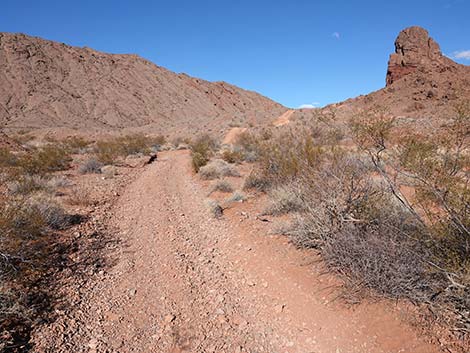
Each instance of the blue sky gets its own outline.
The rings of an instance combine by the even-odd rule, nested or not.
[[[379,89],[384,86],[388,55],[394,50],[393,43],[400,30],[411,25],[424,26],[441,46],[442,51],[447,55],[460,56],[456,61],[470,65],[470,0],[401,0],[387,1],[377,0],[347,1],[331,0],[327,1],[231,0],[174,0],[170,1],[130,0],[81,0],[77,1],[31,0],[2,0],[0,15],[0,31],[25,33],[78,46],[86,46],[111,53],[136,53],[166,68],[213,81],[222,80],[259,92],[289,107],[297,107],[303,104],[325,105]]]

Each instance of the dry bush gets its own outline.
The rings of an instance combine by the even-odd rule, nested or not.
[[[73,188],[69,193],[69,194],[67,198],[67,202],[69,205],[78,206],[89,206],[94,204],[94,201],[86,190],[81,188]]]
[[[64,229],[73,223],[74,221],[73,217],[66,213],[62,206],[58,203],[52,198],[48,195],[42,194],[35,194],[29,198],[25,204],[28,210],[27,210],[26,214],[28,217],[30,212],[33,215],[39,215],[45,224],[49,227],[57,230]]]
[[[233,192],[233,187],[228,181],[224,180],[218,180],[212,185],[208,194],[209,195],[210,195],[214,192],[218,192],[217,191],[226,193]]]
[[[45,174],[57,171],[65,170],[69,168],[72,159],[67,149],[59,144],[55,145],[50,145],[50,144],[27,153],[19,154],[15,165],[21,174],[27,174],[31,175],[38,174]]]
[[[303,211],[305,207],[305,202],[303,199],[302,190],[301,186],[294,182],[284,185],[279,185],[273,189],[269,191],[269,203],[263,213],[267,215],[279,215],[292,212],[296,212]]]
[[[220,159],[216,159],[199,169],[199,174],[202,179],[210,180],[218,178],[227,177],[229,176],[238,177],[240,176],[239,172],[237,171],[235,167]]]
[[[245,178],[243,186],[243,190],[247,190],[254,189],[261,191],[266,191],[269,189],[270,185],[269,181],[262,174],[259,170],[255,169],[251,171],[249,175]]]
[[[245,155],[243,151],[241,149],[237,148],[233,148],[231,149],[227,149],[223,150],[221,154],[221,158],[228,163],[240,163],[245,160]]]
[[[165,136],[163,135],[159,135],[151,137],[149,139],[152,146],[162,146],[166,144],[167,142],[167,140]]]
[[[84,153],[89,145],[92,143],[82,137],[76,136],[72,136],[62,141],[62,145],[71,153]]]
[[[246,200],[246,195],[243,193],[239,191],[235,191],[225,202],[229,203],[232,202],[241,202]]]
[[[78,217],[66,214],[60,205],[46,195],[36,195],[31,196],[0,199],[0,329],[2,333],[0,348],[6,351],[17,351],[16,347],[28,347],[32,324],[45,319],[45,314],[50,308],[50,275],[60,269],[64,262],[63,252],[64,248],[56,236],[52,233],[53,229],[61,229],[78,221]]]
[[[190,147],[192,156],[192,165],[195,172],[198,173],[201,168],[207,164],[214,152],[218,147],[218,142],[208,135],[200,136],[190,143]]]
[[[8,181],[7,186],[9,193],[13,195],[27,195],[38,192],[53,193],[59,188],[66,187],[70,185],[70,183],[67,178],[63,177],[55,176],[53,177],[41,175],[17,175],[14,181]]]
[[[221,218],[223,215],[223,207],[216,201],[211,199],[207,199],[209,200],[206,200],[206,205],[208,208],[210,212],[214,217],[215,218]]]
[[[17,163],[17,159],[16,157],[9,149],[5,148],[0,148],[0,168],[8,167],[12,167],[16,165]]]
[[[119,159],[131,155],[142,154],[149,153],[154,144],[153,139],[142,134],[135,134],[119,137],[104,141],[98,141],[95,147],[95,151],[98,161],[106,165],[114,164]]]
[[[84,162],[79,166],[78,171],[81,174],[100,174],[101,172],[101,168],[104,166],[103,163],[94,158],[90,158]]]
[[[392,298],[408,298],[415,301],[429,299],[435,289],[442,287],[442,278],[429,271],[430,253],[424,240],[419,237],[422,232],[421,225],[413,219],[413,215],[394,198],[383,185],[372,179],[369,169],[351,155],[342,155],[329,160],[305,179],[301,179],[303,186],[302,193],[307,201],[301,214],[297,215],[290,228],[285,229],[285,233],[290,236],[294,243],[302,247],[314,247],[320,249],[329,265],[362,285],[375,290],[378,294]]]

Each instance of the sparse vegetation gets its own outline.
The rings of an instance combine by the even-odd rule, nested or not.
[[[202,179],[210,180],[219,178],[232,176],[233,177],[239,177],[240,175],[236,168],[224,161],[219,159],[215,159],[206,165],[200,168],[199,173]]]
[[[470,214],[469,168],[470,108],[459,106],[454,119],[440,129],[426,136],[394,133],[395,120],[379,109],[355,117],[350,127],[359,149],[343,148],[337,143],[343,139],[343,133],[337,133],[329,127],[282,132],[258,144],[259,164],[247,178],[244,187],[268,191],[272,201],[265,212],[275,214],[294,212],[292,224],[282,230],[299,246],[319,249],[330,267],[345,275],[355,286],[371,288],[377,294],[391,298],[406,298],[419,303],[426,303],[452,323],[452,328],[462,334],[469,333],[470,317],[470,249],[469,244]],[[413,192],[406,193],[407,188]]]
[[[96,143],[95,152],[97,160],[105,165],[115,164],[118,159],[123,158],[129,155],[141,154],[145,154],[150,152],[152,146],[156,144],[155,140],[142,134],[136,134],[119,137],[104,141],[99,141]],[[162,140],[157,138],[157,142]]]
[[[49,309],[49,294],[43,291],[45,279],[52,273],[52,269],[60,266],[63,249],[55,233],[64,229],[79,221],[80,217],[68,214],[61,205],[53,196],[58,188],[68,187],[69,181],[64,177],[51,174],[69,168],[71,160],[68,146],[55,142],[39,148],[31,148],[27,151],[12,152],[1,149],[0,174],[5,186],[0,197],[0,327],[2,334],[1,350],[17,346],[28,347],[27,340],[33,323]]]

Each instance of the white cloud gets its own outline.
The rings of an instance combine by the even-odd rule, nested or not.
[[[297,108],[300,109],[312,109],[316,108],[320,106],[320,103],[318,102],[312,102],[314,103],[304,104],[301,105]]]
[[[341,37],[339,32],[333,32],[332,35],[332,37],[336,39],[340,39],[340,37]]]
[[[459,59],[470,60],[470,50],[465,50],[461,51],[456,51],[452,53],[452,57],[455,59]]]

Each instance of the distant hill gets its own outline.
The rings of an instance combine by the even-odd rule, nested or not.
[[[80,48],[21,34],[0,33],[0,125],[8,130],[61,128],[88,131],[111,131],[128,128],[157,132],[185,133],[199,131],[218,131],[234,125],[247,126],[267,122],[283,113],[286,108],[259,94],[239,88],[224,82],[209,82],[183,74],[177,74],[156,65],[136,55],[124,55],[106,54],[87,48]]]

